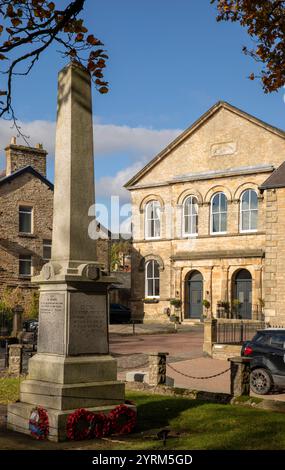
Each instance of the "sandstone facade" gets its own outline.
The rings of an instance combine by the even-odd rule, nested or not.
[[[271,295],[265,290],[264,275],[265,256],[273,260],[273,255],[266,248],[268,223],[274,223],[272,203],[259,188],[268,177],[285,159],[285,133],[224,102],[220,102],[213,107],[131,179],[125,186],[131,191],[133,214],[132,303],[134,316],[146,320],[168,321],[171,298],[181,299],[181,310],[176,310],[182,321],[201,319],[207,314],[216,315],[220,302],[229,303],[231,311],[235,301],[237,318],[243,318],[243,310],[247,301],[247,312],[245,318],[260,318],[266,296]],[[242,231],[241,222],[241,209],[245,207],[241,202],[245,192],[250,190],[257,195],[258,212],[256,228]],[[213,233],[213,200],[217,193],[223,193],[227,201],[227,229]],[[187,235],[183,233],[185,202],[188,196],[193,196],[197,202],[198,220],[197,235]],[[160,209],[160,236],[146,237],[146,207],[150,201],[158,201]],[[159,267],[159,295],[148,296],[146,284],[146,265],[153,259]],[[206,299],[211,306],[207,309],[200,305],[200,313],[193,315],[193,310]],[[270,207],[271,215],[266,213]]]

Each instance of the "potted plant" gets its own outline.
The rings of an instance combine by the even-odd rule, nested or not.
[[[209,314],[208,311],[209,313],[209,309],[211,305],[209,301],[207,299],[203,299],[202,303],[206,310],[206,314],[202,315],[206,318],[208,318]]]
[[[170,299],[170,305],[174,306],[175,309],[180,309],[181,305],[182,304],[181,299],[177,298],[172,298],[174,299]]]
[[[170,305],[174,307],[174,314],[170,315],[170,321],[174,322],[175,330],[176,332],[177,330],[177,324],[181,323],[180,322],[180,311],[182,303],[181,299],[177,298],[174,298],[170,299]]]

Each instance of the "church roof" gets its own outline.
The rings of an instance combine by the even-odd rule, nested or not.
[[[244,111],[224,101],[219,101],[183,132],[175,139],[136,174],[124,185],[127,189],[131,189],[140,179],[158,163],[162,160],[172,151],[216,113],[221,109],[226,109],[238,115],[280,137],[285,138],[285,131],[279,128],[275,127]]]

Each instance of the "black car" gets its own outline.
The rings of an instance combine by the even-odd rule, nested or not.
[[[38,320],[32,319],[28,320],[25,320],[23,323],[23,329],[27,332],[37,332],[38,328]]]
[[[113,303],[111,304],[110,305],[110,324],[130,323],[131,319],[131,310],[127,307],[121,304],[117,304]]]
[[[269,328],[267,329],[258,331],[251,341],[247,341],[242,345],[241,355],[251,359],[250,364],[251,369],[250,384],[251,389],[254,393],[262,395],[267,394],[275,387],[280,389],[285,388],[285,328]]]

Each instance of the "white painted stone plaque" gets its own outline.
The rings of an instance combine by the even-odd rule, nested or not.
[[[228,142],[226,143],[221,143],[213,144],[211,148],[211,156],[222,156],[231,155],[235,153],[237,149],[237,145],[236,142]]]
[[[60,354],[64,354],[64,327],[65,305],[65,294],[48,292],[50,293],[41,293],[40,296],[39,308],[40,312],[38,347],[38,352]]]
[[[106,295],[88,294],[80,292],[78,293],[70,293],[70,303],[69,326],[67,352],[69,355],[88,354],[108,354],[107,318],[106,299]]]

